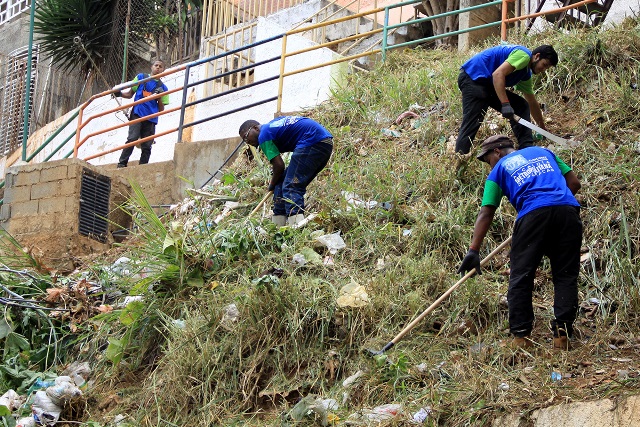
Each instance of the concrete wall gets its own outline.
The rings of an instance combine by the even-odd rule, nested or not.
[[[200,188],[220,167],[240,143],[239,136],[220,140],[176,144],[175,159],[138,166],[134,161],[128,168],[116,169],[114,165],[93,166],[80,159],[66,159],[35,164],[12,166],[7,173],[4,202],[0,210],[0,226],[9,232],[24,247],[35,248],[38,257],[48,266],[67,271],[75,267],[72,258],[106,250],[114,240],[112,232],[130,226],[130,217],[119,208],[131,195],[130,184],[137,183],[150,204],[162,212],[166,211],[166,207],[185,198],[187,188]],[[94,173],[111,178],[111,194],[109,204],[109,220],[121,226],[109,225],[108,242],[102,243],[79,234],[79,221],[81,177],[84,167]]]

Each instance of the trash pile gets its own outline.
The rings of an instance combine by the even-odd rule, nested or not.
[[[61,414],[68,412],[79,416],[83,415],[86,402],[83,392],[90,384],[91,370],[87,362],[80,363],[74,362],[63,371],[61,375],[51,380],[36,379],[27,392],[25,396],[20,395],[12,389],[9,390],[0,397],[0,412],[6,417],[13,415],[16,420],[16,427],[33,427],[37,425],[54,426],[60,421]]]

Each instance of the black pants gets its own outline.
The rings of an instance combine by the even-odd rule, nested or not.
[[[142,121],[144,122],[135,123],[130,125],[128,134],[127,143],[135,141],[155,134],[155,123],[148,121]],[[149,162],[153,140],[149,140],[140,144],[141,154],[139,164],[146,164]],[[118,167],[126,167],[128,163],[129,158],[134,150],[134,146],[132,146],[123,149],[118,163]],[[139,118],[137,114],[132,114],[129,120],[134,120]]]
[[[501,102],[496,93],[492,81],[480,82],[472,80],[463,69],[459,74],[458,85],[462,95],[463,118],[456,143],[455,152],[465,154],[469,153],[474,139],[485,117],[488,107],[492,108],[499,112],[501,111]],[[515,114],[530,122],[530,110],[527,100],[507,89],[507,95]],[[511,120],[511,127],[518,141],[518,148],[523,148],[534,145],[531,130]]]
[[[510,258],[511,268],[508,293],[508,299],[510,331],[516,336],[526,336],[530,334],[533,326],[534,318],[532,298],[535,273],[543,256],[546,255],[550,259],[554,288],[554,319],[550,324],[555,337],[562,335],[571,337],[573,330],[572,326],[577,314],[578,304],[577,280],[580,266],[580,250],[582,239],[582,225],[578,207],[568,206],[552,206],[537,209],[525,215],[517,221],[514,228]]]

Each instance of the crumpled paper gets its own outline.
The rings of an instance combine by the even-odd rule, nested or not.
[[[337,299],[338,306],[343,307],[361,307],[366,306],[369,302],[368,295],[364,286],[360,285],[352,280],[350,283],[341,288],[340,295]]]

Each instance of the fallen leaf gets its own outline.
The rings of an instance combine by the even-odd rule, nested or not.
[[[61,288],[48,288],[47,290],[46,288],[47,296],[45,299],[45,301],[53,303],[57,302],[61,299],[63,295],[66,295],[66,290]]]
[[[111,305],[107,305],[101,304],[101,305],[97,307],[98,311],[101,313],[109,313],[113,311],[113,307]]]

